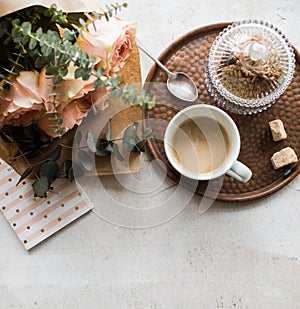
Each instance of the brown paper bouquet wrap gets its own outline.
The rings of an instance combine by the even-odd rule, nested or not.
[[[39,155],[30,161],[22,156],[12,160],[18,151],[17,146],[13,143],[8,143],[0,138],[0,156],[20,174],[21,174],[27,169],[29,165],[39,161],[48,156],[59,143],[63,143],[72,147],[74,136],[77,128],[76,126],[64,134],[62,138],[53,139],[49,146],[41,150]],[[130,155],[129,165],[121,162],[112,168],[110,157],[96,157],[96,173],[99,175],[106,175],[116,173],[121,173],[136,172],[139,170],[140,156],[137,152]],[[137,46],[135,43],[128,59],[127,57],[124,67],[117,73],[121,79],[121,85],[140,84],[141,82],[140,60]],[[111,120],[113,134],[112,138],[118,137],[124,130],[134,122],[142,119],[142,109],[134,105],[123,110],[114,116]],[[96,11],[101,8],[98,1],[67,1],[55,1],[58,8],[66,12]],[[53,2],[44,0],[33,3],[30,1],[17,1],[11,2],[0,0],[0,17],[8,14],[33,5],[39,5],[49,7]],[[72,150],[67,148],[63,148],[61,156],[59,160],[61,161],[72,158]]]

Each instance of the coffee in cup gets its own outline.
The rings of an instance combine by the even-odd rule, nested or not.
[[[173,167],[184,176],[198,180],[208,180],[216,178],[226,173],[231,176],[242,182],[246,182],[251,178],[252,174],[249,168],[237,160],[240,149],[240,136],[237,128],[233,120],[223,111],[217,107],[201,104],[188,107],[179,112],[175,116],[170,122],[165,133],[164,144],[167,157]]]

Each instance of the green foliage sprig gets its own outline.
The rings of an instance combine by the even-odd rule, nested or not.
[[[73,78],[81,78],[87,81],[91,76],[95,76],[94,88],[104,88],[109,90],[112,97],[122,98],[125,103],[138,105],[143,108],[152,108],[155,103],[155,97],[150,97],[145,91],[141,91],[132,86],[120,86],[120,76],[113,77],[105,76],[103,67],[95,70],[95,59],[84,52],[77,43],[77,37],[81,34],[83,29],[88,30],[87,24],[97,19],[105,18],[107,20],[123,8],[127,7],[126,3],[116,4],[107,5],[100,12],[76,13],[67,14],[57,8],[54,3],[49,9],[41,6],[35,6],[18,11],[0,18],[0,38],[3,43],[0,53],[0,90],[7,89],[13,86],[9,79],[11,75],[17,76],[20,71],[26,71],[46,69],[46,75],[53,79],[53,87],[52,92],[48,94],[49,102],[53,104],[53,109],[49,114],[49,119],[53,121],[52,130],[60,137],[65,133],[61,127],[63,121],[57,109],[57,85],[63,81],[69,72],[69,66],[73,64],[76,68]],[[64,161],[60,166],[57,162],[61,149],[57,148],[47,159],[30,166],[21,176],[20,181],[32,173],[37,177],[33,185],[36,196],[42,197],[46,196],[47,192],[53,190],[52,184],[56,178],[62,176],[72,180],[73,176],[73,164],[70,160]],[[20,156],[31,158],[35,157],[40,147],[47,147],[51,141],[37,138],[40,133],[33,124],[25,129],[11,126],[2,128],[0,135],[6,142],[17,142]],[[89,149],[97,155],[115,155],[119,160],[123,159],[116,143],[111,138],[111,127],[109,121],[106,138],[101,140],[95,139],[90,131],[87,142]],[[144,151],[142,140],[137,135],[137,124],[135,123],[125,131],[122,141],[123,148],[129,151]],[[78,153],[81,159],[89,156],[87,152],[79,148]],[[61,25],[64,29],[64,37],[60,36],[56,24]]]
[[[88,171],[92,171],[94,166],[89,153],[90,152],[99,157],[114,155],[118,160],[123,161],[124,159],[119,149],[119,145],[115,142],[122,141],[122,148],[130,152],[145,152],[145,147],[143,141],[151,134],[151,130],[149,129],[144,130],[140,138],[137,131],[139,123],[135,122],[125,130],[122,138],[118,139],[112,139],[111,119],[107,125],[105,138],[95,138],[91,129],[88,131],[86,137],[86,146],[81,146],[82,135],[80,131],[76,135],[75,148],[60,144],[55,149],[47,158],[37,163],[30,165],[21,175],[17,185],[24,179],[34,173],[36,179],[33,183],[33,188],[35,196],[43,198],[46,197],[48,192],[54,192],[53,182],[59,177],[67,178],[70,182],[74,180],[74,168],[76,168],[76,176],[80,176],[83,175],[83,170],[77,163],[71,160],[66,160],[59,164],[58,161],[61,155],[62,147],[65,147],[74,149],[83,167]]]
[[[14,14],[0,18],[0,39],[4,40],[7,55],[12,48],[17,51],[7,57],[8,61],[0,73],[0,78],[6,82],[3,87],[10,87],[9,75],[16,75],[22,70],[39,70],[46,66],[46,74],[53,79],[54,87],[53,92],[49,94],[49,100],[53,105],[53,110],[51,113],[50,120],[54,120],[55,124],[52,129],[57,135],[62,136],[64,132],[60,126],[64,120],[59,117],[56,107],[57,105],[56,99],[57,95],[56,90],[56,85],[63,81],[68,72],[69,64],[73,64],[77,67],[74,77],[87,80],[92,76],[96,77],[94,84],[95,88],[99,87],[104,88],[111,86],[114,90],[119,84],[121,80],[117,77],[109,77],[103,78],[104,69],[99,68],[95,74],[95,58],[84,52],[77,44],[76,39],[83,29],[87,29],[87,24],[83,16],[88,20],[95,20],[89,13],[81,14],[77,14],[77,23],[68,21],[68,15],[60,10],[59,11],[54,3],[49,9],[44,9],[40,22],[42,25],[45,18],[48,21],[46,30],[32,22],[37,20],[34,13],[34,19],[25,20],[22,18],[15,18]],[[100,19],[104,16],[107,19],[127,5],[126,3],[121,5],[117,3],[106,7],[100,14],[93,11],[93,17]],[[49,24],[49,18],[51,23],[57,23],[67,28],[64,32],[64,36],[62,39],[56,29],[52,30]]]
[[[70,181],[73,181],[74,175],[73,168],[76,163],[70,160],[66,160],[59,164],[57,162],[60,157],[62,146],[60,145],[55,148],[55,149],[46,159],[33,165],[31,165],[24,171],[16,185],[17,185],[24,179],[33,173],[37,179],[32,184],[35,196],[40,198],[47,197],[47,192],[55,192],[52,184],[58,177],[62,177],[66,178]],[[75,169],[80,171],[80,168],[77,164]]]
[[[135,122],[125,130],[122,138],[112,140],[112,135],[111,120],[108,121],[107,126],[105,138],[95,138],[91,129],[88,131],[86,137],[86,141],[88,152],[80,146],[82,137],[80,133],[76,142],[78,147],[79,148],[75,149],[79,159],[84,168],[88,171],[93,171],[93,163],[90,158],[89,151],[95,155],[101,157],[114,155],[119,161],[123,161],[124,159],[119,149],[119,145],[115,142],[122,141],[122,146],[124,150],[131,152],[145,152],[145,147],[143,142],[151,133],[150,129],[143,130],[142,137],[139,137],[137,130],[138,126],[138,122]]]

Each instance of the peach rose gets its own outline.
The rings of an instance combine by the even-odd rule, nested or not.
[[[18,76],[12,75],[8,78],[11,84],[9,88],[0,91],[0,126],[9,125],[21,125],[25,126],[29,125],[38,119],[44,112],[45,108],[43,99],[40,95],[38,81],[39,74],[35,71],[21,71]],[[4,82],[0,83],[3,85]]]
[[[93,83],[96,77],[91,76],[88,80],[76,79],[74,77],[74,73],[75,67],[69,66],[68,74],[63,81],[56,86],[55,92],[57,93],[56,98],[56,108],[59,113],[58,117],[63,119],[64,121],[61,127],[66,132],[77,124],[78,125],[87,114],[88,110],[91,106],[91,101],[85,96],[94,89]],[[49,93],[53,93],[53,81],[50,77],[46,75],[46,69],[43,68],[39,77],[39,85],[40,93],[44,100],[45,110],[48,112],[53,111],[54,107],[53,102],[52,104],[53,97],[49,97]],[[46,114],[40,118],[37,123],[43,132],[52,137],[56,137],[58,134],[52,131],[53,125],[55,124],[53,120],[49,120],[50,114]]]
[[[9,79],[11,86],[0,91],[0,128],[5,125],[26,126],[36,122],[41,123],[41,128],[53,138],[56,134],[50,129],[54,122],[44,120],[52,117],[45,112],[53,111],[54,107],[52,102],[53,97],[48,95],[53,92],[53,80],[45,74],[47,69],[43,68],[40,74],[35,71],[21,71],[18,76],[11,75]],[[61,83],[57,85],[55,90],[57,94],[56,98],[57,110],[61,113],[61,117],[66,117],[63,126],[66,131],[71,128],[76,124],[79,124],[82,119],[87,113],[87,107],[90,108],[92,104],[90,98],[86,101],[85,96],[94,89],[93,83],[96,78],[92,76],[89,80],[85,81],[73,78],[75,68],[70,67],[68,76]]]
[[[99,102],[103,101],[100,99],[107,94],[107,90],[103,89],[96,89],[96,90],[83,97],[74,99],[66,104],[60,104],[57,108],[59,115],[58,117],[63,119],[63,122],[60,127],[66,132],[71,129],[76,125],[80,125],[82,121],[87,115],[93,104],[95,104],[95,109],[105,109]],[[53,132],[52,129],[53,121],[49,119],[49,114],[46,114],[40,118],[37,123],[39,127],[43,132],[52,137],[56,137],[57,133]]]
[[[108,21],[103,18],[100,20],[96,19],[88,24],[88,32],[84,28],[82,31],[82,35],[79,35],[77,41],[82,50],[92,56],[96,57],[98,64],[96,65],[105,68],[105,73],[109,75],[113,75],[121,69],[124,65],[125,61],[129,56],[133,46],[136,32],[136,22],[127,22],[121,21],[118,17],[114,16]]]
[[[76,99],[70,103],[62,110],[58,107],[59,114],[59,118],[63,118],[63,124],[59,127],[64,129],[64,132],[66,132],[74,127],[75,124],[79,125],[84,117],[86,116],[91,106],[90,100],[86,98],[82,98],[80,99]],[[52,131],[54,121],[49,119],[49,114],[45,114],[39,119],[37,123],[40,129],[50,137],[56,137],[57,133]]]
[[[88,80],[85,81],[80,78],[75,80],[74,75],[75,68],[69,65],[68,71],[68,75],[64,79],[64,80],[57,85],[55,91],[57,93],[56,97],[56,101],[57,105],[64,105],[60,108],[62,108],[69,104],[73,100],[84,96],[91,91],[94,90],[93,82],[97,79],[92,75]],[[44,100],[46,109],[46,111],[52,111],[54,107],[52,103],[53,98],[48,95],[53,92],[54,86],[52,78],[46,75],[46,70],[47,69],[43,68],[40,74],[39,79],[39,88],[40,94]]]

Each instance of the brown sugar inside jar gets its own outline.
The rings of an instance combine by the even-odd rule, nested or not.
[[[240,114],[254,114],[263,111],[272,105],[283,93],[291,82],[294,73],[295,65],[295,58],[293,49],[286,38],[278,29],[267,23],[255,21],[243,21],[229,26],[222,31],[215,40],[211,47],[209,52],[206,70],[206,82],[208,90],[218,103],[224,108],[232,112]]]

